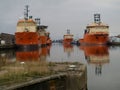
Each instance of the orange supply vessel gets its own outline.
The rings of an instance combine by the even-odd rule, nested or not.
[[[83,39],[80,39],[79,42],[81,44],[107,44],[109,39],[109,26],[108,25],[101,22],[100,18],[100,14],[94,14],[94,23],[87,25],[85,31],[84,30],[84,35]]]
[[[16,44],[19,48],[20,46],[22,47],[26,47],[24,48],[33,46],[36,47],[44,45],[46,45],[49,40],[49,43],[51,43],[50,40],[51,42],[49,35],[48,31],[47,33],[45,29],[47,28],[47,26],[41,25],[40,24],[40,20],[39,18],[33,19],[32,16],[29,16],[28,18],[28,11],[29,13],[28,6],[27,4],[26,7],[24,15],[24,18],[19,20],[17,24],[17,29],[15,33]]]
[[[63,43],[66,44],[71,44],[73,40],[73,36],[74,35],[70,34],[70,30],[67,30],[67,35],[66,33],[63,37]]]

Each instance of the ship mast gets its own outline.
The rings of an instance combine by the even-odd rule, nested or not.
[[[100,24],[101,22],[100,14],[94,14],[94,23]]]
[[[24,19],[27,20],[28,20],[28,12],[31,10],[27,9],[30,7],[27,5],[26,4],[24,11],[25,9],[24,14]]]
[[[28,14],[28,12],[31,10],[27,9],[30,7],[27,5],[26,4],[24,11],[25,9],[24,14],[24,20],[25,18],[24,23],[24,28],[25,32],[28,32],[29,31],[27,27]]]

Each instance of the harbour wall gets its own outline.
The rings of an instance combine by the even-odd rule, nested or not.
[[[78,90],[77,88],[79,88],[79,90],[87,90],[87,70],[86,70],[86,67],[82,66],[81,69],[78,70],[68,70],[69,71],[62,72],[58,74],[50,75],[51,76],[43,77],[43,78],[37,78],[37,79],[34,79],[32,81],[29,81],[29,82],[24,82],[25,83],[17,84],[17,85],[14,85],[10,87],[5,88],[4,90],[44,90],[45,89],[45,90],[56,90],[55,88],[61,88],[62,87],[62,89],[59,89],[59,90],[69,90],[70,89],[72,90],[74,89],[74,90]],[[57,81],[59,82],[61,79],[63,82],[57,83]],[[57,81],[54,81],[54,80],[57,80]],[[45,82],[46,82],[46,85]],[[41,84],[44,84],[44,85]],[[50,82],[52,82],[50,83]],[[52,84],[51,84],[52,83]],[[45,86],[44,85],[45,85]],[[45,89],[46,88],[46,89]]]

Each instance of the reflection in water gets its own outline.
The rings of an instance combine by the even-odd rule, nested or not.
[[[46,47],[43,47],[38,49],[28,50],[23,51],[25,50],[21,51],[16,51],[16,59],[20,61],[35,61],[42,60],[46,60],[46,58],[49,54],[50,56],[50,46]]]
[[[10,50],[5,51],[4,49],[4,51],[0,51],[0,79],[1,83],[0,81],[0,86],[9,85],[10,83],[19,82],[23,82],[28,80],[32,80],[32,78],[48,74],[49,73],[48,64],[46,60],[48,53],[49,55],[49,49],[51,48],[45,47],[43,48],[38,49],[40,50],[31,50],[25,51],[27,50],[20,51],[16,51],[16,58],[15,56],[15,52],[13,51],[8,51]],[[14,59],[14,63],[13,61]]]
[[[35,73],[39,75],[39,74],[44,73],[48,73],[49,71],[48,67],[48,63],[46,59],[47,59],[47,57],[50,53],[50,46],[46,47],[43,47],[38,49],[21,51],[16,51],[16,61],[20,62],[21,64],[22,66],[23,64],[24,71],[26,71],[28,73]]]
[[[108,47],[103,45],[97,45],[99,46],[95,45],[97,46],[80,46],[80,49],[84,50],[85,58],[87,60],[88,64],[94,64],[96,66],[95,69],[95,74],[97,75],[101,75],[102,73],[102,65],[108,63],[109,63],[109,56]]]
[[[86,81],[87,81],[86,78],[87,78],[86,75],[86,71],[85,73],[82,77],[78,74],[77,76],[72,75],[68,77],[60,78],[54,80],[44,81],[45,82],[35,84],[28,87],[27,86],[16,90],[87,90]],[[45,47],[43,48],[38,49],[40,50],[28,51],[18,51],[16,52],[16,56],[17,60],[22,61],[24,60],[24,62],[28,61],[32,61],[36,60],[41,62],[44,62],[45,64],[47,55],[50,55],[50,47]],[[64,52],[67,52],[69,57],[70,54],[73,50],[73,46],[71,45],[67,46],[64,46]],[[43,63],[41,64],[43,67]],[[32,65],[32,69],[34,68]],[[29,70],[31,70],[30,68],[29,66]],[[47,69],[47,64],[46,67]]]
[[[64,49],[64,53],[65,51],[67,53],[67,57],[70,57],[72,52],[73,52],[73,45],[69,44],[65,44],[63,45]]]

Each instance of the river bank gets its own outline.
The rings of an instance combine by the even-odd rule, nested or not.
[[[41,66],[43,67],[40,67],[40,65],[37,65],[39,68],[35,67],[32,65],[32,70],[29,66],[29,72],[26,70],[24,69],[27,69],[25,65],[23,64],[21,68],[18,64],[16,67],[15,66],[13,71],[12,69],[14,68],[11,67],[9,67],[9,71],[13,72],[8,74],[7,68],[6,66],[6,70],[0,73],[0,77],[4,78],[2,79],[1,80],[1,85],[0,89],[3,90],[3,89],[6,90],[18,90],[20,88],[28,87],[34,84],[40,83],[45,81],[58,78],[72,76],[73,78],[73,74],[75,77],[76,75],[80,77],[84,74],[85,78],[86,76],[86,66],[80,63],[76,62],[65,62],[61,63],[55,62],[48,62],[46,67],[42,62]],[[43,71],[39,69],[42,68],[43,70]],[[36,65],[35,63],[33,64]],[[88,80],[84,80],[86,81]],[[88,82],[84,82],[86,83]],[[22,72],[23,71],[25,72]]]

